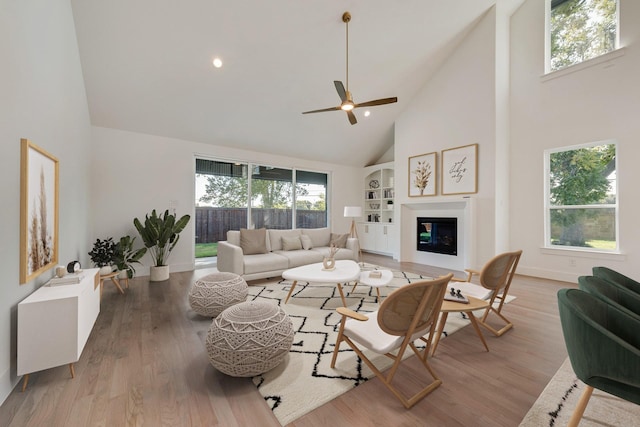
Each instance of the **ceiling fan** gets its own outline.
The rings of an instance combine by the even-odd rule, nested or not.
[[[341,81],[334,81],[335,87],[342,102],[339,106],[322,109],[303,112],[303,114],[342,110],[345,111],[350,122],[353,125],[357,123],[356,117],[353,112],[354,108],[369,107],[393,103],[397,102],[397,97],[386,98],[369,101],[361,103],[354,103],[351,92],[349,90],[349,73],[348,38],[348,25],[351,19],[351,15],[348,11],[343,13],[342,20],[346,25],[346,91],[345,87]]]

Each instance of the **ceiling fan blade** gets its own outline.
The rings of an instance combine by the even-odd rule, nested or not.
[[[303,112],[301,113],[304,114],[315,113],[332,111],[341,110],[341,107],[339,106],[335,107],[334,107],[316,110],[309,111]]]
[[[334,81],[334,84],[339,96],[341,100],[341,101],[345,102],[347,99],[346,91],[342,82],[340,81]]]
[[[357,123],[357,122],[356,118],[352,111],[346,111],[348,118],[352,126],[353,125]]]
[[[372,106],[383,105],[397,102],[397,97],[393,97],[391,98],[387,98],[374,100],[362,103],[355,104],[353,108],[364,107],[368,107]]]

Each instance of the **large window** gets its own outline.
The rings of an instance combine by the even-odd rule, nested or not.
[[[327,173],[273,167],[259,164],[202,159],[196,159],[196,192],[195,196],[196,212],[196,258],[216,255],[217,241],[226,240],[226,231],[244,228],[259,228],[278,229],[327,227]]]
[[[545,151],[546,179],[546,247],[568,247],[585,250],[612,251],[618,250],[618,235],[617,218],[618,204],[616,174],[616,144],[610,141]]]
[[[596,57],[614,50],[618,47],[618,0],[549,0],[550,4],[549,25],[549,59],[547,71],[555,71]]]

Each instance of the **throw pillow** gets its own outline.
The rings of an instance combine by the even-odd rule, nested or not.
[[[267,253],[266,242],[266,228],[256,229],[246,229],[240,228],[240,246],[242,249],[244,255],[257,254]]]
[[[294,237],[284,237],[284,236],[281,238],[282,242],[282,246],[284,251],[287,251],[298,250],[302,249],[302,244],[300,239],[298,236]]]
[[[330,245],[334,245],[339,248],[346,248],[346,243],[349,236],[349,234],[339,234],[331,233],[330,244]]]
[[[313,248],[312,242],[310,236],[306,235],[301,235],[300,238],[302,245],[303,249],[305,250],[309,250]]]

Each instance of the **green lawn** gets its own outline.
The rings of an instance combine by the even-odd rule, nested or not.
[[[599,249],[612,250],[616,249],[616,243],[615,241],[603,240],[589,240],[585,242],[589,246],[593,248]]]
[[[218,242],[214,243],[207,243],[195,244],[195,258],[212,257],[217,256],[217,250]]]

